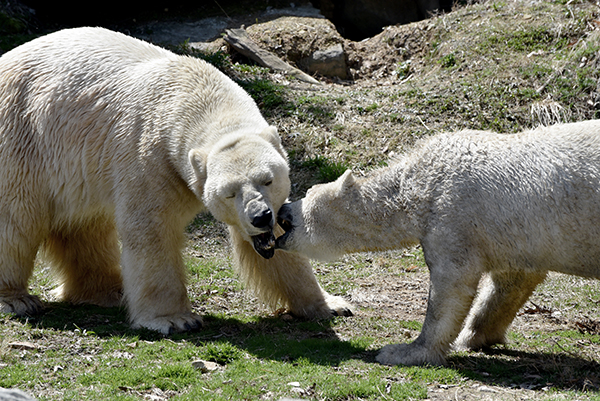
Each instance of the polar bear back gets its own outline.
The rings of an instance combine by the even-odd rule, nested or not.
[[[0,194],[16,193],[25,198],[43,199],[58,220],[72,219],[78,214],[95,215],[100,209],[109,212],[114,206],[114,188],[123,186],[114,181],[137,177],[139,171],[145,170],[144,178],[152,185],[151,179],[160,174],[171,182],[186,181],[192,174],[188,165],[186,149],[205,145],[229,129],[233,130],[248,126],[254,129],[268,126],[250,96],[223,74],[202,60],[181,56],[125,35],[100,28],[77,28],[57,32],[34,40],[7,53],[0,58],[0,142]]]
[[[598,200],[600,188],[600,147],[599,122],[598,120],[546,127],[511,135],[471,131],[437,136],[423,144],[422,148],[392,169],[394,174],[404,176],[407,164],[413,173],[409,174],[411,191],[409,199],[430,199],[420,214],[426,216],[423,227],[452,227],[454,238],[460,236],[465,249],[479,249],[483,259],[493,261],[500,265],[523,266],[533,265],[581,276],[598,277],[600,254],[600,217]],[[587,252],[572,252],[583,248]]]

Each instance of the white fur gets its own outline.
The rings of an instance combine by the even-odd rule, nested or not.
[[[506,331],[519,309],[550,270],[587,277],[600,277],[600,120],[547,127],[512,135],[473,131],[439,135],[424,141],[409,155],[388,167],[374,171],[365,179],[355,178],[349,171],[333,183],[313,187],[303,199],[281,208],[279,217],[292,223],[293,228],[276,242],[278,247],[314,258],[333,258],[345,253],[399,248],[420,243],[431,275],[431,282],[427,313],[421,335],[411,344],[389,345],[382,349],[376,360],[385,364],[442,364],[452,343],[459,349],[475,349],[503,342]],[[478,284],[483,277],[482,290],[477,294]]]
[[[239,270],[253,288],[273,305],[280,303],[301,316],[318,317],[348,313],[347,305],[335,298],[331,303],[316,281],[307,258],[280,255],[274,260],[259,259],[248,241],[268,228],[257,229],[250,223],[254,212],[271,209],[275,225],[275,213],[286,199],[290,188],[287,159],[275,129],[269,126],[248,94],[216,69],[201,60],[181,56],[133,38],[100,28],[79,28],[52,33],[17,48],[0,57],[0,311],[22,314],[35,313],[41,306],[38,298],[26,292],[37,249],[43,246],[62,285],[57,292],[66,302],[118,305],[122,292],[133,327],[145,327],[165,333],[199,327],[201,318],[192,313],[185,286],[186,276],[181,254],[185,225],[204,207],[231,227]],[[283,274],[278,282],[271,278]]]

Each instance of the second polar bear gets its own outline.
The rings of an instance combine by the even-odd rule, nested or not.
[[[289,194],[288,161],[275,128],[269,126],[248,94],[226,76],[204,61],[179,55],[122,34],[99,28],[80,28],[61,31],[33,40],[0,57],[0,311],[22,315],[36,312],[42,305],[37,297],[28,293],[27,286],[39,247],[45,251],[58,278],[60,298],[69,302],[117,305],[123,296],[133,327],[146,327],[164,333],[192,329],[201,325],[201,318],[192,312],[186,291],[186,275],[181,253],[185,226],[202,208],[229,225],[236,263],[244,280],[270,305],[280,304],[299,316],[318,317],[349,313],[348,303],[321,290],[306,258],[288,254],[273,254],[275,214]]]
[[[600,120],[547,127],[512,135],[473,131],[439,135],[425,141],[407,156],[388,167],[373,171],[366,179],[356,178],[348,171],[335,182],[312,187],[303,199],[280,208],[280,223],[287,232],[277,240],[277,248],[300,252],[315,259],[332,259],[345,253],[394,249],[421,243],[430,274],[430,292],[425,320],[419,337],[410,344],[388,345],[381,350],[376,360],[385,364],[443,364],[452,343],[459,349],[476,349],[503,342],[508,328],[520,308],[549,271],[600,278]],[[483,285],[477,294],[480,279]]]

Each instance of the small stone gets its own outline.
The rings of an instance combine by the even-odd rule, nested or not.
[[[483,392],[497,393],[497,390],[494,389],[483,385],[478,388],[478,391]]]
[[[192,362],[192,366],[196,369],[201,371],[202,373],[206,373],[217,370],[220,366],[218,364],[213,362],[200,360],[196,360]]]
[[[24,392],[20,390],[16,389],[12,389],[0,388],[0,400],[7,401],[35,401],[35,399]]]
[[[30,342],[12,342],[8,344],[9,347],[13,349],[24,350],[34,350],[39,348],[39,346]]]
[[[280,319],[286,322],[290,322],[294,320],[294,318],[291,314],[287,313],[280,315]]]

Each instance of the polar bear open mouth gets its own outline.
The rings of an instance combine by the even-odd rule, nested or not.
[[[265,259],[269,259],[274,256],[275,248],[275,238],[272,231],[269,231],[252,237],[254,249]]]

